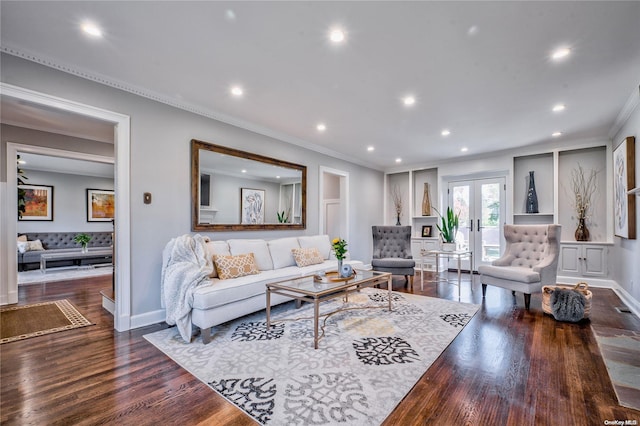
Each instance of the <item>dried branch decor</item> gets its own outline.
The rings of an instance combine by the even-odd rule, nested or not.
[[[597,170],[592,169],[586,174],[582,166],[578,163],[577,168],[572,170],[571,179],[571,186],[574,197],[574,201],[573,206],[576,212],[578,219],[586,219],[589,215],[592,204],[592,199],[597,189]]]
[[[398,186],[396,185],[395,185],[392,190],[391,194],[394,206],[395,211],[398,216],[401,215],[403,208],[403,196]]]

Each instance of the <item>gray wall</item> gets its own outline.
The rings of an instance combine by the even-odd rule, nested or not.
[[[6,182],[6,152],[7,142],[38,146],[109,157],[114,157],[114,145],[91,140],[56,134],[3,124],[0,128],[0,150],[2,161],[0,161],[0,181]],[[3,77],[2,81],[7,82]],[[6,57],[2,55],[2,60]]]
[[[112,222],[87,222],[86,188],[96,189],[113,190],[115,180],[107,178],[37,171],[25,170],[25,174],[28,178],[28,183],[36,185],[49,185],[54,187],[53,196],[53,221],[19,221],[17,229],[19,233],[36,232],[112,232]]]
[[[160,276],[162,251],[167,242],[173,237],[190,232],[190,142],[193,138],[264,155],[307,166],[307,229],[303,231],[230,232],[210,234],[213,239],[244,238],[271,238],[318,234],[319,192],[319,167],[324,166],[349,172],[351,185],[349,246],[352,257],[368,262],[371,255],[371,225],[382,223],[382,199],[383,173],[321,154],[275,139],[181,110],[93,82],[3,53],[0,74],[3,82],[131,116],[131,183],[131,247],[132,317],[160,310]],[[143,192],[153,193],[153,204],[143,204]]]
[[[614,245],[610,259],[611,264],[610,266],[613,273],[613,279],[635,298],[636,302],[640,300],[640,197],[636,196],[636,240],[625,239],[620,237],[614,237]],[[635,168],[636,172],[635,179],[636,187],[640,186],[640,104],[636,104],[636,108],[623,127],[616,135],[613,140],[613,150],[627,137],[630,136],[635,136]],[[613,206],[610,210],[609,214],[613,214]]]

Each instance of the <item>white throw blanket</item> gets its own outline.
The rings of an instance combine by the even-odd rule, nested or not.
[[[208,282],[208,277],[213,271],[212,259],[207,257],[205,244],[208,239],[200,235],[185,234],[170,241],[163,251],[163,261],[161,283],[162,306],[166,309],[166,322],[170,325],[176,324],[183,339],[187,342],[191,342],[192,330],[191,314],[193,301],[193,290],[197,287]]]

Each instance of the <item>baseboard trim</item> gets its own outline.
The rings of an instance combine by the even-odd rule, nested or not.
[[[637,300],[621,286],[616,282],[614,282],[614,286],[613,288],[614,292],[618,295],[623,302],[632,312],[636,317],[640,318],[640,302]]]
[[[165,321],[166,316],[166,312],[163,308],[159,310],[153,311],[138,315],[131,316],[130,321],[130,329],[140,328],[146,326],[160,323]]]
[[[640,318],[640,302],[637,300],[621,286],[616,281],[608,279],[601,279],[589,277],[577,277],[557,276],[557,283],[568,284],[576,284],[580,282],[587,282],[589,286],[599,288],[611,288],[618,296],[622,301],[632,312],[636,317]]]

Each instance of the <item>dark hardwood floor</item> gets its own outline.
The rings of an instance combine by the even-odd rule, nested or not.
[[[524,311],[522,295],[514,299],[510,292],[489,286],[485,302],[475,276],[473,291],[463,282],[461,301],[482,304],[481,309],[385,421],[385,425],[602,425],[608,420],[636,420],[640,425],[640,412],[619,406],[588,321],[577,324],[559,323],[542,313],[540,295],[532,295],[530,312]],[[110,287],[110,277],[23,286],[19,287],[20,304],[65,298],[70,300],[95,326],[0,345],[0,421],[3,425],[86,424],[116,424],[121,425],[176,424],[249,425],[252,420],[143,339],[142,335],[167,327],[161,324],[121,333],[114,332],[112,316],[102,308],[99,290]],[[610,289],[594,289],[591,323],[617,328],[640,330],[640,320],[631,314],[618,313],[614,308],[622,303]],[[457,300],[457,288],[447,283],[425,283],[424,291],[420,291],[420,278],[417,274],[413,293]],[[394,289],[405,292],[403,279],[394,280]]]

